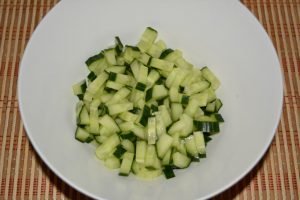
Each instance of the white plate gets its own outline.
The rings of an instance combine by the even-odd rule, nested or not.
[[[91,197],[99,199],[159,199],[170,200],[208,198],[228,188],[244,176],[262,157],[273,138],[281,113],[283,90],[280,66],[273,45],[262,27],[252,15],[239,1],[197,0],[184,1],[180,0],[153,0],[149,1],[133,0],[122,1],[112,0],[62,0],[41,22],[28,43],[21,65],[18,86],[18,91],[21,113],[28,136],[35,149],[47,165],[61,178],[73,187]],[[84,63],[86,59],[112,43],[114,36],[118,35],[126,43],[135,44],[146,26],[151,26],[158,30],[160,36],[170,47],[181,49],[188,60],[198,66],[208,65],[218,76],[222,83],[218,94],[225,104],[221,111],[226,121],[221,131],[208,146],[207,158],[185,170],[176,171],[177,178],[166,180],[162,177],[154,181],[144,182],[136,179],[132,176],[126,178],[118,176],[116,172],[109,171],[95,158],[93,150],[90,146],[77,142],[74,138],[75,123],[74,110],[76,99],[72,94],[71,86],[88,74]]]

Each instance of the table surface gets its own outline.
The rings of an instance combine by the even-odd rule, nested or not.
[[[46,166],[35,152],[28,140],[20,117],[17,94],[16,93],[19,65],[25,46],[36,26],[47,13],[58,1],[54,0],[0,0],[0,200],[19,199],[89,199],[63,182]],[[299,174],[300,162],[300,56],[300,0],[243,0],[243,2],[259,20],[271,38],[278,53],[285,79],[284,86],[284,102],[282,116],[274,139],[267,153],[254,169],[245,177],[231,188],[219,195],[214,199],[300,199],[300,178]]]

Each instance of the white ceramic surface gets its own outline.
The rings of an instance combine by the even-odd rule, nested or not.
[[[281,113],[283,89],[280,67],[273,45],[264,30],[255,18],[239,1],[200,0],[153,0],[149,1],[143,0],[110,1],[98,0],[62,0],[42,21],[31,37],[22,60],[19,76],[18,91],[21,113],[28,136],[35,149],[47,165],[66,182],[78,190],[94,198],[101,199],[154,199],[175,200],[202,199],[210,197],[226,189],[238,181],[256,164],[266,151],[274,135]],[[93,148],[74,139],[75,122],[74,109],[77,99],[72,94],[71,86],[82,78],[88,73],[84,63],[87,58],[112,43],[114,36],[118,35],[126,43],[135,44],[146,26],[151,26],[158,30],[160,36],[170,47],[181,49],[188,60],[200,67],[207,64],[218,76],[223,84],[218,93],[224,104],[221,112],[226,120],[221,132],[209,145],[207,152],[208,157],[193,165],[186,170],[176,171],[177,178],[166,180],[162,177],[154,181],[144,182],[131,177],[127,178],[118,176],[116,172],[109,171],[95,158]]]

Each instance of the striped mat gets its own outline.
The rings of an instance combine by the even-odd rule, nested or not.
[[[21,199],[89,199],[68,186],[49,170],[36,154],[26,136],[20,116],[16,93],[17,80],[20,60],[27,42],[36,26],[49,10],[56,4],[58,0],[0,0],[0,200]],[[270,36],[277,51],[285,78],[284,91],[284,103],[283,112],[276,135],[268,152],[255,168],[245,177],[231,188],[213,199],[300,199],[300,179],[299,175],[300,161],[300,47],[300,0],[243,0],[243,2],[259,20]]]

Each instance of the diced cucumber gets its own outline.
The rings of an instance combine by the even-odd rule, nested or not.
[[[131,168],[134,158],[134,154],[129,152],[126,152],[123,156],[123,158],[119,172],[119,175],[124,176],[128,176],[131,170]]]
[[[125,150],[126,148],[126,151],[133,153],[135,152],[135,147],[133,143],[128,139],[124,139],[126,140],[122,140],[121,145],[122,145]]]
[[[147,88],[146,84],[139,82],[137,82],[135,89],[136,89],[143,92],[144,90],[145,92],[146,86]]]
[[[85,62],[87,66],[89,66],[93,63],[99,60],[104,58],[104,56],[102,52],[100,53],[95,55],[88,58]]]
[[[156,154],[156,150],[154,145],[149,144],[148,146],[147,144],[147,149],[145,159],[145,166],[149,168],[154,168],[157,155]]]
[[[202,79],[200,80],[199,77],[202,77],[202,72],[198,69],[192,69],[188,75],[186,77],[181,84],[181,85],[185,87],[186,86],[190,85],[198,81],[203,81],[202,80]]]
[[[182,104],[178,103],[172,103],[171,106],[171,113],[172,119],[173,121],[177,121],[179,119],[183,112],[183,109]]]
[[[219,112],[219,111],[223,105],[222,101],[220,99],[216,99],[215,102],[215,111],[218,112]]]
[[[95,94],[97,92],[98,88],[99,88],[105,83],[108,78],[108,74],[106,73],[100,73],[102,74],[98,75],[96,79],[88,85],[87,90],[90,94]]]
[[[125,65],[125,59],[122,57],[118,57],[116,58],[117,62],[117,66],[121,66]],[[124,73],[126,71],[122,72],[118,72],[120,73]],[[126,70],[126,69],[125,68],[125,70]]]
[[[124,149],[123,147],[120,143],[119,145],[117,145],[116,149],[113,154],[115,154],[113,155],[119,159],[121,158],[126,151],[125,147]]]
[[[185,94],[190,95],[198,93],[203,91],[209,87],[210,85],[210,83],[206,81],[202,81],[200,82],[194,83],[190,85],[185,87],[184,89],[184,93],[187,93]]]
[[[185,137],[192,133],[193,127],[193,119],[188,115],[184,114],[181,116],[181,120],[183,120],[185,124],[185,128],[184,128],[182,132],[181,130],[181,136],[184,137]]]
[[[212,87],[214,90],[218,89],[219,85],[220,87],[220,82],[218,78],[215,75],[208,67],[205,67],[201,69],[202,73],[204,78],[210,82]]]
[[[165,49],[161,54],[159,58],[162,59],[166,58],[170,53],[174,52],[174,50],[169,48],[167,49]]]
[[[110,48],[112,49],[107,49],[103,51],[104,56],[108,64],[109,63],[111,65],[115,65],[117,64],[116,57],[116,53],[115,48]]]
[[[115,38],[115,49],[117,54],[120,55],[122,53],[123,49],[123,45],[119,37],[117,35]]]
[[[194,121],[194,125],[195,125],[197,131],[205,132],[214,133],[218,133],[220,130],[219,126],[219,122],[208,122],[198,121]]]
[[[156,58],[152,58],[150,64],[151,67],[164,71],[171,72],[174,66],[174,63],[167,61]]]
[[[216,95],[215,92],[212,87],[208,88],[207,89],[203,91],[203,93],[207,93],[208,97],[207,98],[207,103],[214,101],[216,99]]]
[[[147,84],[150,86],[148,87],[152,87],[155,83],[160,77],[160,75],[156,70],[152,69],[149,74],[147,78]]]
[[[166,127],[164,123],[163,116],[162,118],[161,112],[157,112],[155,117],[156,119],[156,132],[158,137],[159,137],[164,134],[166,134]]]
[[[221,100],[217,98],[216,91],[220,85],[220,81],[212,71],[206,67],[201,69],[196,68],[185,58],[180,50],[169,49],[163,40],[157,38],[157,31],[147,26],[136,46],[123,45],[119,37],[115,37],[114,45],[89,58],[85,61],[89,71],[85,79],[71,86],[74,94],[80,99],[76,106],[76,118],[77,128],[74,137],[81,142],[88,143],[96,147],[96,156],[103,161],[105,166],[110,169],[119,169],[119,175],[128,176],[131,171],[138,177],[145,179],[153,179],[163,173],[167,179],[175,176],[173,169],[186,168],[193,161],[206,157],[206,145],[212,139],[211,135],[220,131],[220,124],[225,121],[219,112],[223,104]]]
[[[143,109],[143,112],[140,120],[140,124],[144,126],[147,126],[148,122],[148,118],[149,118],[151,114],[151,110],[150,109],[146,104]]]
[[[107,68],[104,70],[108,73],[112,72],[117,73],[121,73],[121,74],[125,73],[126,67],[124,66],[112,66]]]
[[[161,40],[158,41],[151,46],[150,49],[147,50],[147,53],[151,56],[155,58],[159,58],[161,54],[164,50],[165,48],[166,50],[166,44]]]
[[[147,143],[144,141],[137,141],[136,144],[136,154],[135,158],[136,162],[143,164],[145,163],[145,159],[147,150]]]
[[[190,99],[190,97],[185,95],[182,95],[181,98],[181,104],[185,105],[188,104],[188,103]]]
[[[119,83],[117,82],[111,81],[107,81],[106,84],[106,88],[109,88],[117,91],[121,89],[122,87],[123,89],[124,84]]]
[[[162,165],[169,165],[171,162],[171,155],[172,151],[173,150],[169,149],[164,156],[162,160]]]
[[[120,131],[119,127],[118,126],[114,120],[108,115],[105,115],[99,119],[99,123],[103,126],[107,128],[109,130],[113,132],[117,132],[116,133]]]
[[[137,139],[136,135],[132,132],[127,132],[129,133],[124,133],[120,135],[120,138],[122,138],[122,140],[130,140],[131,142],[135,142]]]
[[[125,49],[123,55],[123,57],[126,63],[130,64],[133,60],[139,58],[141,53],[139,49],[139,48],[127,45],[126,44]]]
[[[79,97],[80,100],[84,99],[83,98],[83,94],[85,93],[87,86],[86,81],[84,80],[81,81],[72,86],[73,90],[73,94]]]
[[[175,174],[174,174],[172,166],[167,165],[167,166],[164,167],[163,171],[165,175],[166,178],[169,179],[175,177]]]
[[[179,168],[186,168],[190,165],[191,161],[191,159],[185,155],[183,155],[183,154],[179,152],[174,152],[172,156],[173,162],[174,165]]]
[[[75,137],[78,141],[83,142],[87,142],[87,143],[91,141],[92,139],[93,141],[93,138],[90,133],[85,130],[85,129],[78,127],[77,128],[75,133]]]
[[[204,113],[201,108],[197,108],[196,112],[194,116],[194,120],[198,120],[200,118],[204,115]]]
[[[108,66],[108,65],[105,58],[104,57],[103,53],[102,52],[96,55],[91,57],[85,62],[88,67],[89,70],[93,72],[97,75],[98,75],[104,71]]]
[[[108,80],[111,81],[116,81],[117,75],[117,73],[113,72],[109,72]]]
[[[163,121],[164,124],[167,128],[172,122],[172,120],[170,114],[168,110],[169,110],[165,105],[161,105],[160,107],[159,105],[159,110],[161,114]]]
[[[87,109],[89,109],[89,105],[93,99],[93,96],[96,94],[93,94],[87,91],[84,95],[83,100],[85,104],[86,106],[87,104]]]
[[[147,136],[148,144],[155,144],[157,139],[156,130],[156,119],[155,117],[152,117],[148,118],[148,128],[147,132],[148,134]]]
[[[161,161],[158,157],[156,153],[153,169],[154,168],[155,169],[161,169],[162,167]]]
[[[153,88],[151,88],[146,91],[145,101],[147,102],[151,100],[152,98],[153,92]]]
[[[192,99],[196,99],[197,102],[198,100],[198,105],[199,107],[203,107],[207,105],[208,99],[208,94],[207,92],[203,92],[201,93],[195,94],[190,97]]]
[[[130,121],[126,122],[124,122],[118,125],[122,132],[126,132],[131,131],[133,130],[135,126],[134,122]]]
[[[101,126],[99,131],[101,136],[105,136],[108,137],[114,134],[116,132],[114,132],[103,126]]]
[[[129,86],[133,86],[135,82],[131,76],[130,75],[118,74],[116,76],[115,82],[125,85]]]
[[[214,100],[213,102],[207,104],[205,110],[206,112],[210,113],[214,113],[216,109],[214,108],[216,108],[216,104]]]
[[[123,87],[114,94],[107,104],[107,105],[116,103],[122,100],[127,97],[130,93],[131,92],[128,88],[124,87]]]
[[[130,64],[130,68],[132,72],[135,79],[136,80],[140,79],[139,78],[138,75],[139,77],[139,73],[140,63],[136,60],[135,60]]]
[[[157,36],[157,31],[150,27],[147,27],[145,31],[143,33],[140,40],[137,45],[139,49],[143,52],[145,52],[149,49],[150,49],[155,40],[156,40]]]
[[[102,115],[108,114],[108,110],[107,106],[103,103],[102,102],[98,108],[99,116],[99,117],[104,116]]]
[[[114,93],[105,93],[107,92],[103,93],[100,99],[103,103],[106,103],[110,101],[114,95]]]
[[[156,100],[162,99],[168,95],[168,90],[163,86],[165,85],[154,85],[153,88],[152,94],[152,98]]]
[[[75,107],[76,115],[76,121],[79,121],[79,116],[82,109],[84,105],[85,104],[81,101],[78,101],[76,104],[76,109]]]
[[[193,157],[198,157],[198,153],[194,137],[195,136],[191,135],[186,138],[185,139],[185,146],[188,154]]]
[[[177,151],[183,154],[183,155],[187,155],[187,150],[185,145],[185,141],[184,140],[180,140],[180,142],[178,146],[176,147]]]
[[[145,105],[146,102],[145,101],[144,97],[139,98],[137,101],[136,100],[134,106],[138,108],[143,109]],[[137,98],[137,95],[136,96]]]
[[[193,67],[193,65],[185,60],[183,57],[181,57],[175,60],[175,65],[179,67],[180,68],[187,69],[191,70]]]
[[[109,137],[104,135],[100,135],[98,136],[94,136],[96,141],[100,144],[104,143],[105,141],[105,140]]]
[[[199,131],[193,133],[194,135],[195,142],[197,150],[199,154],[206,154],[206,152],[205,141],[203,133]]]
[[[144,85],[147,81],[148,71],[148,67],[147,67],[142,64],[140,64],[138,75],[137,77],[138,77],[137,81],[141,83],[144,83]]]
[[[224,122],[224,120],[221,114],[216,113],[210,116],[211,117],[212,117],[216,120],[214,121],[220,122]]]
[[[103,84],[96,92],[93,96],[92,98],[94,99],[98,99],[101,100],[102,94],[103,96],[105,86]]]
[[[172,62],[175,62],[177,59],[182,57],[182,52],[179,50],[177,49],[171,52],[162,59]]]
[[[174,80],[171,85],[171,87],[179,87],[187,75],[188,75],[189,71],[189,70],[182,69],[178,69],[178,73],[176,73],[176,76]]]
[[[185,114],[183,114],[177,122],[173,123],[171,127],[169,128],[168,133],[172,135],[174,135],[176,133],[180,133],[180,136],[185,137],[192,133],[193,127],[193,119],[187,115]]]
[[[178,91],[178,88],[176,87],[171,87],[169,90],[169,95],[171,102],[173,102],[180,103],[182,98],[182,93],[181,95]]]
[[[133,109],[133,103],[128,102],[126,103],[122,103],[110,105],[108,107],[109,113],[110,115],[114,115],[128,111]]]
[[[184,130],[185,126],[185,122],[182,118],[181,120],[179,120],[172,124],[168,131],[168,132],[170,135],[174,135],[176,133],[180,133]]]
[[[114,134],[108,138],[105,142],[96,149],[96,156],[100,159],[102,160],[107,158],[111,155],[110,154],[119,143],[120,145],[120,140],[117,134]]]
[[[163,158],[167,152],[171,147],[172,146],[173,138],[167,134],[164,134],[163,136],[162,134],[157,142],[157,151],[159,158]]]
[[[142,53],[139,55],[141,56],[136,59],[142,63],[142,64],[147,65],[151,57],[146,53]]]
[[[112,169],[116,169],[120,168],[120,160],[114,156],[112,156],[108,157],[106,160],[105,158],[104,164],[107,168]]]
[[[130,112],[124,112],[119,115],[119,116],[122,120],[130,122],[135,122],[137,119],[138,117],[139,116]]]
[[[167,78],[166,81],[166,83],[165,83],[168,88],[171,88],[172,84],[174,81],[176,77],[178,72],[180,71],[178,70],[180,69],[176,68],[174,70],[173,69]]]
[[[140,178],[148,180],[151,180],[161,175],[162,174],[162,170],[160,169],[147,169],[145,166],[145,165],[138,163],[134,161],[133,164],[132,169],[135,175]]]
[[[208,115],[210,116],[206,115],[202,115],[200,116],[196,119],[195,120],[195,121],[206,122],[218,122],[218,121],[215,117],[214,115]]]
[[[99,115],[98,108],[100,104],[100,100],[96,99],[95,100],[94,99],[90,105],[90,120],[89,124],[90,128],[90,133],[94,134],[95,135],[99,135],[99,124],[98,120],[99,122],[98,115]]]
[[[132,130],[132,131],[135,135],[141,139],[146,139],[146,135],[144,134],[146,134],[144,128],[141,127],[137,125],[135,125],[133,129]]]
[[[80,112],[78,117],[77,118],[77,124],[80,125],[88,125],[90,123],[90,119],[89,114],[85,106],[82,106],[82,108]]]
[[[185,113],[191,117],[194,117],[195,113],[196,115],[197,109],[198,108],[200,107],[200,103],[202,103],[200,101],[194,98],[195,99],[191,99],[188,104],[185,110],[184,109],[184,113]]]

